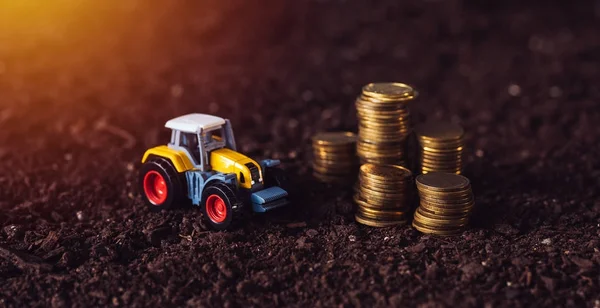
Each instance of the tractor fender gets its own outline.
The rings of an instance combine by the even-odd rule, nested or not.
[[[164,146],[158,146],[147,150],[144,154],[142,159],[142,163],[144,163],[149,159],[153,157],[158,157],[166,159],[174,166],[178,173],[181,173],[190,170],[194,168],[194,166],[187,154],[182,151],[176,150],[163,145]]]

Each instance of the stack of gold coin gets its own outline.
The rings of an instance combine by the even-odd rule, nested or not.
[[[456,124],[445,122],[430,122],[424,124],[416,125],[415,130],[420,146],[420,163],[421,173],[425,174],[429,172],[440,172],[461,174],[463,165],[464,138],[463,140],[464,131],[462,127]]]
[[[335,183],[343,183],[355,180],[357,171],[359,165],[358,158],[356,154],[356,142],[357,138],[355,134],[350,132],[328,132],[316,134],[312,139],[313,155],[313,160],[312,164],[314,177],[324,182]]]
[[[362,93],[356,100],[356,105],[359,128],[359,137],[357,145],[357,151],[362,163],[406,165],[406,140],[411,131],[410,115],[406,104],[417,97],[417,92],[410,86],[400,83],[371,83],[363,87]]]
[[[416,184],[420,199],[419,206],[414,214],[414,219],[412,225],[421,232],[425,233],[441,235],[454,235],[463,231],[468,223],[469,217],[474,205],[474,199],[469,180],[464,176],[451,173],[432,172],[427,174],[419,175],[416,179]]]
[[[355,216],[356,221],[362,224],[375,227],[383,227],[404,224],[408,221],[410,209],[412,175],[411,171],[403,167],[394,165],[377,165],[368,163],[361,166],[359,172],[359,186],[354,197],[354,199],[358,207]]]

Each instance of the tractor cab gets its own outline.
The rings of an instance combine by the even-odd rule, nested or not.
[[[211,171],[211,166],[210,157],[209,153],[214,150],[226,148],[236,152],[236,146],[232,128],[228,120],[215,116],[203,114],[188,114],[168,121],[165,126],[172,129],[171,141],[168,145],[168,147],[188,154],[195,167],[202,171]]]

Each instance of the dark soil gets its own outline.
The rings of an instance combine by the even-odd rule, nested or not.
[[[89,1],[77,6],[63,0],[38,9],[6,0],[0,7],[0,306],[80,307],[97,306],[424,306],[600,306],[600,107],[600,3],[589,1],[482,1],[163,1]],[[357,128],[352,103],[364,83],[384,80],[406,81],[418,87],[421,99],[410,106],[416,120],[449,119],[462,123],[469,134],[466,175],[471,179],[478,204],[471,228],[458,237],[439,238],[421,234],[408,226],[383,229],[368,228],[353,222],[350,188],[332,187],[313,181],[308,169],[310,136],[318,131]],[[231,232],[206,231],[197,208],[185,208],[163,213],[150,213],[137,194],[137,171],[146,148],[167,142],[169,133],[163,126],[167,119],[189,112],[211,113],[232,119],[240,149],[256,158],[271,157],[281,159],[297,189],[291,208],[256,217]]]

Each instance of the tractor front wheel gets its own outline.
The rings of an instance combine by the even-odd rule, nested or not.
[[[240,205],[236,196],[233,188],[223,183],[218,183],[208,187],[204,190],[202,211],[206,220],[214,230],[223,230],[229,227],[234,221],[234,216],[239,210]]]
[[[140,183],[142,195],[145,202],[152,211],[159,211],[166,209],[172,208],[176,202],[180,200],[182,195],[182,188],[176,171],[169,161],[162,159],[155,159],[147,162],[142,166],[140,173]]]

